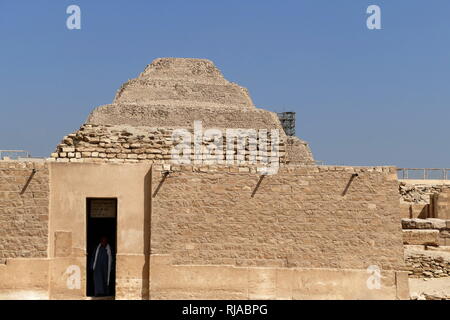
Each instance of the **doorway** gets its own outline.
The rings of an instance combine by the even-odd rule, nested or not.
[[[109,281],[108,291],[104,296],[115,296],[115,280],[116,276],[115,267],[115,259],[117,244],[116,245],[117,229],[117,198],[87,198],[86,209],[87,207],[87,219],[86,223],[87,229],[87,237],[86,246],[87,244],[86,279],[86,295],[89,297],[95,297],[94,282],[94,274],[92,267],[95,258],[95,254],[102,237],[106,237],[111,249],[112,260]]]

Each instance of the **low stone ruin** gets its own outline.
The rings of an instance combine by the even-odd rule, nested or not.
[[[399,192],[401,197],[401,201],[406,203],[423,204],[430,204],[430,195],[441,193],[443,190],[450,189],[450,186],[446,185],[433,185],[425,184],[421,185],[417,184],[408,184],[404,182],[400,182],[399,187]]]
[[[450,277],[450,252],[429,250],[424,250],[423,247],[407,246],[405,249],[405,262],[410,272],[409,277],[412,278],[439,278]]]

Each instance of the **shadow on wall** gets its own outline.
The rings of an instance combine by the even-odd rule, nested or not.
[[[347,193],[349,189],[351,184],[355,178],[359,176],[357,173],[354,173],[349,180],[342,194],[342,196],[345,196]]]
[[[426,205],[421,211],[418,217],[419,218],[425,219],[429,217],[429,205]]]
[[[156,189],[152,195],[153,198],[156,197],[160,189],[164,183],[169,174],[169,172],[167,171],[165,172],[163,172],[163,177],[159,183]]]
[[[149,277],[150,255],[150,243],[151,239],[150,237],[151,215],[151,206],[152,188],[151,184],[152,178],[152,169],[151,167],[145,176],[144,181],[144,215],[143,234],[144,244],[143,246],[144,250],[145,262],[142,271],[142,288],[141,293],[142,299],[149,300]]]

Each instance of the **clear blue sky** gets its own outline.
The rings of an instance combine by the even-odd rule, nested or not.
[[[228,79],[248,88],[256,105],[274,111],[297,111],[297,135],[309,142],[316,159],[332,164],[365,165],[396,165],[402,167],[450,167],[450,0],[383,1],[379,0],[237,1],[141,1],[87,0],[83,1],[45,0],[36,1],[0,0],[0,149],[28,149],[36,156],[48,156],[63,136],[78,129],[94,107],[111,102],[117,89],[128,79],[135,77],[156,57],[191,57],[212,59]],[[66,28],[66,7],[71,4],[80,5],[82,13],[82,29],[71,31]],[[382,30],[368,30],[366,26],[366,8],[371,4],[380,5],[382,12]]]

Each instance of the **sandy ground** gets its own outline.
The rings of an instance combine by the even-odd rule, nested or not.
[[[450,277],[444,277],[446,278],[414,279],[409,279],[410,293],[411,299],[417,299],[421,300],[430,299],[450,299]]]

